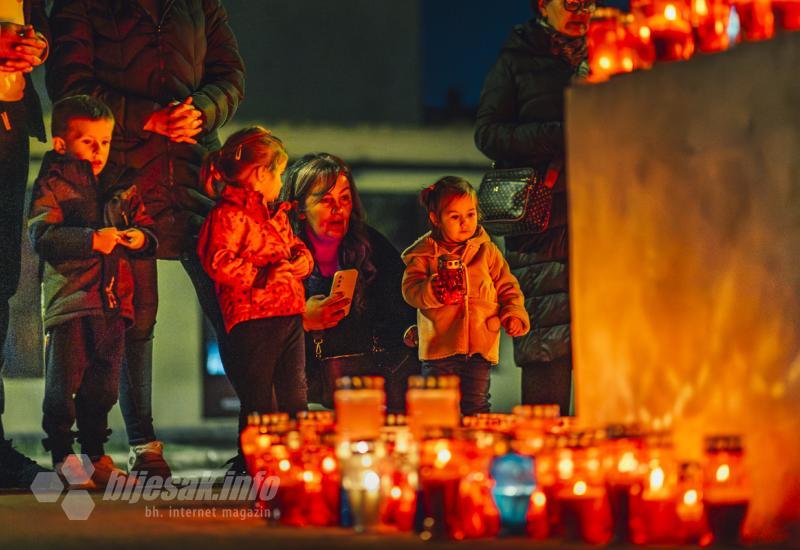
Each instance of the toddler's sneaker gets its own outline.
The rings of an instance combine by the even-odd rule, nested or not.
[[[12,445],[12,441],[8,440],[0,439],[0,489],[29,489],[35,478],[38,473],[52,471],[41,466],[37,463],[15,449]]]
[[[121,478],[127,481],[128,477],[127,473],[115,465],[112,459],[109,455],[103,455],[91,461],[94,469],[91,479],[94,483],[97,489],[105,489],[113,475],[117,479]]]
[[[172,476],[170,468],[163,456],[163,442],[156,440],[131,447],[128,462],[128,467],[129,473],[136,472],[143,476],[148,476],[150,475],[159,476],[165,479]]]
[[[69,489],[93,490],[97,488],[96,484],[93,481],[90,471],[92,464],[87,457],[83,460],[84,455],[69,454],[62,462],[58,462],[54,466],[55,471]]]

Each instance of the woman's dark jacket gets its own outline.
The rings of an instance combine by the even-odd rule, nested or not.
[[[551,160],[564,156],[564,91],[575,74],[570,65],[551,53],[547,35],[537,22],[532,20],[513,29],[484,83],[477,115],[475,142],[478,148],[500,167],[532,166],[546,169]],[[531,319],[531,330],[526,336],[515,339],[515,363],[520,366],[533,362],[547,361],[570,356],[567,206],[565,179],[562,174],[555,186],[549,229],[540,234],[506,238],[507,259],[520,284],[526,299],[526,307]]]
[[[359,307],[359,295],[354,296],[350,314],[332,328],[320,332],[323,339],[321,355],[327,357],[372,351],[374,336],[376,346],[385,349],[395,349],[403,347],[403,332],[415,323],[416,311],[406,304],[402,297],[401,286],[403,273],[405,267],[397,250],[381,233],[369,226],[364,226],[372,249],[371,257],[376,273],[371,283],[356,290],[364,293],[363,307]],[[332,277],[322,277],[316,267],[311,276],[305,280],[306,298],[319,294],[329,295]],[[312,331],[307,339],[307,352],[309,360],[316,358]],[[342,270],[352,266],[342,266]]]
[[[213,202],[201,193],[198,172],[204,153],[220,147],[217,130],[233,116],[244,93],[244,66],[224,9],[219,0],[164,0],[160,18],[153,18],[137,0],[56,0],[51,15],[52,51],[47,63],[46,84],[53,101],[73,94],[88,94],[104,101],[114,113],[116,123],[112,145],[111,161],[136,169],[138,173],[136,184],[141,191],[148,211],[154,218],[159,239],[158,258],[173,258],[194,247],[193,240]],[[164,136],[143,130],[145,122],[153,112],[175,101],[184,101],[188,96],[203,114],[203,131],[196,137],[198,144],[174,143]]]
[[[376,348],[393,352],[384,356],[391,362],[392,373],[379,373],[386,376],[387,391],[390,409],[402,409],[404,390],[405,377],[418,371],[419,367],[415,351],[403,346],[403,335],[405,330],[416,322],[416,311],[403,300],[401,289],[402,278],[405,267],[397,250],[381,233],[369,226],[365,226],[372,253],[371,260],[376,269],[375,277],[366,287],[357,286],[350,313],[334,327],[321,331],[313,331],[306,334],[306,354],[310,401],[319,400],[315,379],[323,375],[320,362],[317,358],[317,341],[321,340],[319,351],[323,358],[362,353],[370,353]],[[305,280],[306,298],[320,294],[329,295],[333,277],[322,277],[316,267],[310,277]],[[341,266],[345,269],[352,266]]]

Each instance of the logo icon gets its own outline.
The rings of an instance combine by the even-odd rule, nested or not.
[[[61,506],[68,519],[80,521],[87,520],[95,507],[95,503],[87,490],[79,488],[89,486],[94,468],[88,456],[71,454],[65,460],[58,468],[68,484],[66,488],[58,472],[41,472],[37,474],[31,486],[31,490],[38,502],[45,503],[56,503],[66,490],[66,494],[61,501]]]

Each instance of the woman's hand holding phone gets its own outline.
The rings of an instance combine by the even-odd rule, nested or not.
[[[305,330],[309,331],[314,330],[323,330],[334,327],[346,316],[347,308],[350,304],[350,299],[340,294],[336,293],[330,296],[320,295],[312,296],[306,300],[306,310],[303,316],[303,322]]]

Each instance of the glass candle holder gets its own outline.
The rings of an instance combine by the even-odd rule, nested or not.
[[[421,439],[426,428],[456,428],[460,426],[460,402],[459,377],[452,375],[444,375],[442,376],[411,376],[408,380],[408,390],[406,395],[408,424],[412,433],[416,438]]]
[[[685,544],[700,544],[710,539],[703,501],[703,468],[699,463],[695,462],[680,463],[676,510],[679,521],[677,532],[679,542]]]
[[[558,404],[549,405],[518,405],[513,408],[512,413],[516,418],[513,434],[520,453],[533,457],[541,450],[544,444],[545,435],[551,432],[558,423],[560,415]]]
[[[758,41],[770,39],[775,35],[775,19],[771,0],[732,0],[732,3],[736,10],[739,17],[743,38],[748,41]]]
[[[500,531],[501,518],[492,495],[492,481],[489,474],[489,466],[498,451],[497,446],[506,437],[498,432],[477,428],[465,428],[461,433],[466,471],[461,480],[459,488],[459,522],[463,529],[464,538],[483,538],[496,536]]]
[[[528,524],[528,514],[532,496],[536,489],[536,482],[533,458],[516,452],[505,442],[504,448],[496,449],[496,456],[492,459],[489,470],[493,485],[491,494],[500,514],[501,525],[505,534],[521,534],[525,532]]]
[[[340,464],[342,479],[342,487],[352,519],[352,525],[355,531],[360,533],[374,531],[379,527],[381,507],[384,494],[384,478],[386,467],[385,459],[386,455],[383,443],[379,440],[372,440],[350,441],[345,440],[340,442],[337,448],[337,455]]]
[[[467,291],[465,271],[460,256],[453,254],[443,254],[438,257],[437,264],[437,274],[444,287],[443,303],[450,305],[458,304],[462,302]]]
[[[667,432],[646,434],[643,452],[644,474],[640,482],[631,487],[630,500],[630,528],[631,540],[636,544],[668,544],[680,542],[678,536],[679,519],[677,515],[678,481],[678,466],[674,454],[671,434]]]
[[[749,481],[744,461],[744,452],[740,435],[715,435],[706,438],[706,442],[703,498],[709,526],[715,544],[732,545],[738,544],[742,525],[747,513],[750,497]]]
[[[420,536],[423,540],[438,539],[447,539],[460,540],[464,538],[464,532],[460,521],[459,500],[460,479],[466,474],[467,470],[463,449],[463,442],[458,436],[457,430],[450,428],[426,428],[423,433],[420,451],[420,497],[419,502],[422,521]]]
[[[562,452],[557,466],[559,479],[556,497],[559,503],[563,531],[567,540],[579,540],[591,544],[606,544],[612,541],[614,521],[603,476],[599,435],[593,432],[581,432],[570,435],[568,446]]]
[[[629,528],[630,518],[630,511],[629,507],[631,490],[634,485],[641,484],[646,471],[643,453],[644,442],[642,430],[636,425],[620,425],[609,425],[606,429],[606,441],[603,454],[603,465],[611,508],[614,520],[615,536],[615,541],[619,543],[627,543],[630,538]]]
[[[408,426],[404,415],[388,414],[386,424],[381,431],[381,437],[386,449],[386,460],[388,464],[388,490],[383,501],[383,506],[381,512],[381,524],[392,527],[403,532],[413,531],[415,511],[417,506],[418,478],[418,466],[419,454],[417,442],[413,437]]]
[[[699,50],[705,53],[718,52],[728,49],[730,45],[730,39],[728,28],[731,12],[731,5],[730,0],[692,0],[692,23],[695,29],[696,43]]]
[[[386,401],[384,387],[384,378],[377,376],[354,376],[337,378],[334,400],[337,422],[337,430],[341,437],[350,440],[370,440],[379,438],[381,429],[384,423]]]
[[[647,0],[630,4],[634,15],[639,15],[645,19],[655,51],[657,60],[662,61],[688,60],[693,54],[695,48],[691,21],[691,12],[688,0]]]
[[[791,31],[800,30],[800,0],[772,0],[772,6],[777,27],[787,31]]]
[[[625,31],[619,10],[612,8],[602,8],[595,11],[590,22],[587,34],[588,60],[590,69],[589,82],[601,82],[615,74],[634,71],[635,63],[630,50],[624,45]]]

